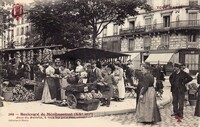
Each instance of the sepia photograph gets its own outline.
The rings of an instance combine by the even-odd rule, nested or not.
[[[109,127],[200,127],[200,0],[0,0],[0,127]]]

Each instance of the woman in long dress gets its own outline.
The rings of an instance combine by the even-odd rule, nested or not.
[[[51,65],[47,64],[45,65],[48,66],[45,70],[46,77],[45,79],[45,83],[42,96],[42,100],[40,100],[44,103],[54,103],[56,100],[56,95],[57,97],[55,82],[54,78],[55,76],[54,77],[55,70]]]
[[[152,74],[151,74],[149,70],[150,70],[150,66],[146,64],[142,64],[144,65],[141,65],[141,70],[143,74],[143,86],[140,92],[139,98],[136,110],[136,116],[137,122],[152,123],[156,123],[161,121],[161,118],[159,109],[156,102],[156,94],[154,86],[154,78]]]
[[[115,96],[115,99],[118,101],[122,101],[125,97],[125,88],[124,79],[123,75],[124,77],[124,73],[123,69],[122,69],[119,61],[116,61],[115,64],[115,72],[114,70],[115,79],[118,80],[117,87],[118,92],[118,96]]]

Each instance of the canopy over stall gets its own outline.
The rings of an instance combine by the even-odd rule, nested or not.
[[[102,49],[90,48],[76,48],[78,49],[74,49],[68,50],[65,54],[59,55],[54,55],[54,58],[59,58],[67,60],[71,60],[80,59],[86,60],[95,59],[104,59],[115,58],[124,57],[128,57],[129,55],[121,53],[116,52],[106,51]]]
[[[151,64],[159,64],[157,63],[162,64],[168,64],[166,63],[170,62],[171,59],[174,53],[161,53],[163,54],[159,53],[161,54],[156,53],[154,54],[150,54],[149,56],[145,61],[145,62],[149,62]]]

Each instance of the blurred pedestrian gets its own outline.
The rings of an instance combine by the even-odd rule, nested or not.
[[[181,64],[179,63],[175,63],[174,66],[174,72],[170,75],[169,79],[171,86],[172,98],[173,98],[172,102],[173,106],[173,114],[170,116],[175,116],[176,120],[177,118],[179,123],[183,117],[184,102],[185,94],[186,90],[187,92],[186,84],[190,82],[193,78],[188,74],[181,69]]]
[[[199,73],[198,71],[197,78],[197,84],[199,85],[198,88],[198,92],[197,90],[198,94],[197,92],[198,97],[197,95],[197,101],[195,109],[195,111],[194,115],[200,117],[200,72],[199,74],[200,70],[200,67],[199,69]]]
[[[155,94],[156,94],[154,87],[153,88],[154,82],[154,78],[152,74],[150,72],[150,66],[146,64],[142,64],[141,66],[141,70],[143,74],[143,86],[140,92],[139,98],[136,110],[136,116],[137,122],[150,123],[156,123],[161,121],[161,118],[159,109],[156,102],[156,98]]]

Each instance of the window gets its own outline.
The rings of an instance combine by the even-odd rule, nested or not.
[[[185,64],[188,65],[189,65],[189,69],[192,70],[198,70],[199,62],[199,54],[185,54]]]
[[[29,32],[29,26],[26,26],[26,32],[25,33]]]
[[[169,45],[169,35],[162,35],[161,38],[161,44],[165,46],[168,45]]]
[[[107,36],[107,27],[106,25],[103,31],[103,37]]]
[[[17,35],[18,37],[19,33],[19,28],[17,28],[16,36]]]
[[[14,30],[11,30],[11,38],[15,37],[14,36]]]
[[[130,21],[129,23],[129,27],[130,29],[134,29],[135,27],[135,21]]]
[[[196,42],[197,40],[197,38],[195,34],[191,34],[193,35],[189,35],[188,40],[188,42]]]
[[[198,0],[189,0],[189,6],[194,6],[198,5]]]
[[[120,46],[120,42],[119,41],[115,41],[113,42],[112,43],[112,51],[117,52],[119,52],[121,48]]]
[[[102,43],[102,47],[105,51],[106,50],[108,49],[108,42],[104,42]]]
[[[17,44],[17,47],[20,43],[19,38],[17,38],[16,46]]]
[[[119,25],[115,24],[113,26],[113,35],[118,35],[118,26]]]
[[[128,48],[129,51],[133,51],[134,49],[134,39],[129,39]]]
[[[152,21],[151,18],[146,18],[145,21],[146,30],[151,30],[151,25]]]
[[[24,35],[24,27],[21,27],[21,35]]]
[[[21,44],[20,42],[21,47],[23,44],[23,37],[21,37],[20,40]]]
[[[151,38],[149,37],[144,37],[144,50],[150,50],[151,40]]]
[[[197,24],[197,13],[189,13],[189,25],[194,26],[198,25]]]
[[[170,16],[163,16],[163,21],[164,25],[163,23],[164,27],[170,27]]]
[[[24,22],[24,18],[22,16],[21,20],[21,24],[25,23]]]

